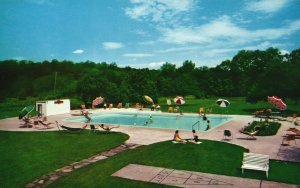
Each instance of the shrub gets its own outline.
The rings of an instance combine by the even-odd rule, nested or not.
[[[276,122],[271,122],[253,121],[250,126],[249,126],[244,130],[249,131],[255,131],[253,130],[259,129],[259,132],[255,135],[260,136],[269,136],[276,135],[277,132],[281,125],[280,123]]]

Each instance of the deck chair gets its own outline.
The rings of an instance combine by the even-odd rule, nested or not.
[[[86,128],[87,125],[86,125],[82,128],[78,128],[70,127],[58,124],[58,123],[56,120],[56,124],[59,130],[65,130],[69,131],[74,132],[80,131]]]
[[[233,137],[230,130],[224,130],[224,135],[223,139],[226,140],[227,138],[231,138],[232,140]]]
[[[247,135],[247,139],[252,138],[252,139],[256,139],[255,136],[259,131],[260,130],[256,130],[252,132],[250,132],[243,130],[238,131],[243,134]]]

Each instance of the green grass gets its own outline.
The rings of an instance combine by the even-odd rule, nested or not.
[[[183,112],[186,113],[188,112],[199,113],[199,109],[200,107],[204,107],[205,109],[212,108],[212,113],[217,114],[229,114],[248,115],[252,115],[252,113],[259,109],[271,108],[274,112],[279,110],[274,109],[272,105],[266,101],[260,101],[256,103],[250,103],[246,102],[245,97],[226,97],[226,98],[230,103],[230,104],[227,108],[223,108],[219,107],[216,103],[216,100],[220,98],[218,97],[207,98],[199,99],[195,99],[191,97],[192,98],[186,98],[186,103],[180,107]],[[287,110],[284,112],[288,115],[292,115],[290,114],[295,113],[300,114],[300,105],[295,102],[291,100],[287,100]],[[168,106],[166,103],[166,98],[161,98],[157,101],[161,106],[162,111],[166,111],[168,110]],[[173,105],[175,105],[172,98],[171,100]]]
[[[276,122],[271,122],[265,123],[266,122],[253,121],[250,126],[248,126],[245,130],[250,132],[254,131],[257,126],[259,128],[259,132],[255,135],[258,136],[269,136],[276,135],[277,132],[281,125],[280,123]]]
[[[56,132],[10,132],[0,131],[0,152],[1,150],[0,159],[0,177],[1,187],[21,187],[30,182],[44,175],[68,164],[88,157],[119,145],[129,138],[127,135],[121,133],[103,134],[91,134],[87,131],[80,133]]]
[[[97,163],[91,166],[80,169],[52,184],[48,187],[154,187],[167,187],[162,185],[147,183],[139,181],[134,181],[110,176],[115,172],[131,163],[138,164],[155,166],[181,170],[185,170],[232,176],[257,179],[266,179],[265,172],[259,171],[245,170],[243,175],[241,171],[241,166],[242,156],[246,149],[241,147],[223,142],[204,140],[202,140],[203,143],[199,145],[189,143],[185,144],[173,144],[169,141],[154,144],[130,150]],[[294,184],[300,184],[299,174],[300,168],[299,163],[285,162],[281,161],[271,160],[270,163],[269,180]]]

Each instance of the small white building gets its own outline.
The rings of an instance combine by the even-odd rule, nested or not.
[[[59,99],[57,100],[37,101],[36,104],[36,111],[37,111],[44,116],[55,115],[59,114],[70,113],[71,108],[70,105],[70,100],[68,99]]]

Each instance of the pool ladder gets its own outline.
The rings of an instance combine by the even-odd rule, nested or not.
[[[194,128],[194,126],[198,124],[198,131],[200,128],[200,121],[195,122],[192,126],[192,131]]]

